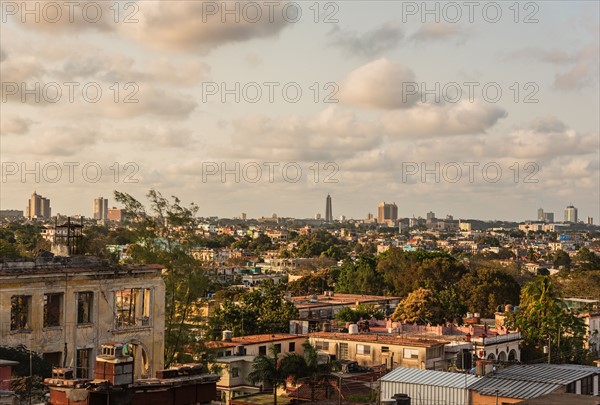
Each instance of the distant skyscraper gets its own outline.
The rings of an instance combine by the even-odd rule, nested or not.
[[[381,202],[378,207],[378,211],[377,222],[380,223],[386,223],[389,221],[393,222],[397,221],[398,217],[398,212],[397,205],[394,203],[388,204],[384,202]]]
[[[106,199],[102,197],[99,197],[94,199],[93,208],[93,218],[97,220],[101,220],[106,221],[108,218],[108,199]]]
[[[537,211],[537,220],[540,221],[544,221],[544,212],[543,208],[539,208]]]
[[[429,222],[434,221],[432,220],[436,219],[435,215],[436,214],[431,211],[426,214],[426,221]]]
[[[577,209],[572,205],[568,205],[570,206],[567,206],[564,212],[564,222],[575,223],[577,223]]]
[[[548,212],[544,212],[543,215],[543,221],[549,223],[555,222],[554,221],[554,213]]]
[[[332,205],[332,200],[330,195],[328,194],[326,198],[326,204],[325,217],[325,221],[330,223],[333,222]]]
[[[589,225],[593,225],[593,217],[589,216],[586,219],[586,223]]]
[[[114,222],[118,222],[119,223],[123,221],[124,217],[124,211],[125,210],[114,207],[113,207],[107,210],[107,217],[108,221]]]
[[[30,198],[26,209],[25,216],[30,219],[34,219],[39,218],[44,219],[48,219],[51,217],[51,213],[50,200],[34,192]]]
[[[243,212],[242,211],[240,218],[242,219],[240,220],[246,221],[247,217],[247,214]]]

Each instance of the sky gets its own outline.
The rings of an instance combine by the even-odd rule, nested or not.
[[[305,218],[324,214],[326,194],[332,195],[334,217],[365,218],[381,201],[396,202],[400,217],[424,216],[430,210],[440,217],[516,220],[535,219],[540,206],[562,221],[565,206],[575,204],[581,218],[592,216],[596,225],[600,219],[600,132],[599,113],[600,3],[595,1],[480,2],[326,1],[217,2],[209,1],[34,1],[26,2],[0,1],[0,55],[1,95],[0,111],[1,209],[23,209],[33,191],[51,199],[52,213],[91,216],[93,199],[103,195],[114,206],[113,190],[130,193],[142,201],[150,188],[198,204],[200,216],[236,217],[245,212],[249,217],[278,216]]]

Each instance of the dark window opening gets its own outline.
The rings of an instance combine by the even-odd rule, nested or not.
[[[30,329],[29,320],[30,316],[31,304],[31,296],[25,295],[11,297],[11,330],[23,330]]]
[[[43,327],[55,327],[61,325],[62,309],[62,301],[63,293],[55,293],[51,294],[44,294],[44,320]]]
[[[78,324],[92,323],[93,298],[94,294],[93,292],[79,292],[78,295],[77,320]]]

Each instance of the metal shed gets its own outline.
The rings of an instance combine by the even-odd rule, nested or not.
[[[468,387],[481,378],[468,374],[419,369],[403,368],[397,368],[380,379],[381,387],[381,401],[392,399],[393,395],[402,393],[407,394],[411,399],[411,405],[468,405],[469,401],[469,394]]]

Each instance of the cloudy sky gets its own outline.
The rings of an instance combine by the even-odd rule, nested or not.
[[[463,3],[429,2],[425,11],[421,2],[372,1],[232,3],[192,1],[121,1],[29,2],[27,11],[21,2],[1,1],[0,63],[2,86],[1,121],[2,209],[23,209],[33,190],[51,199],[53,213],[91,215],[94,196],[112,197],[114,189],[142,197],[150,188],[200,204],[202,216],[234,217],[245,211],[249,217],[279,216],[310,217],[325,211],[325,195],[332,194],[334,214],[363,219],[381,200],[397,202],[401,217],[423,216],[432,209],[439,217],[522,220],[534,218],[539,206],[561,218],[565,206],[573,202],[582,217],[593,216],[596,225],[600,220],[599,119],[599,2],[477,2],[471,7]]]

